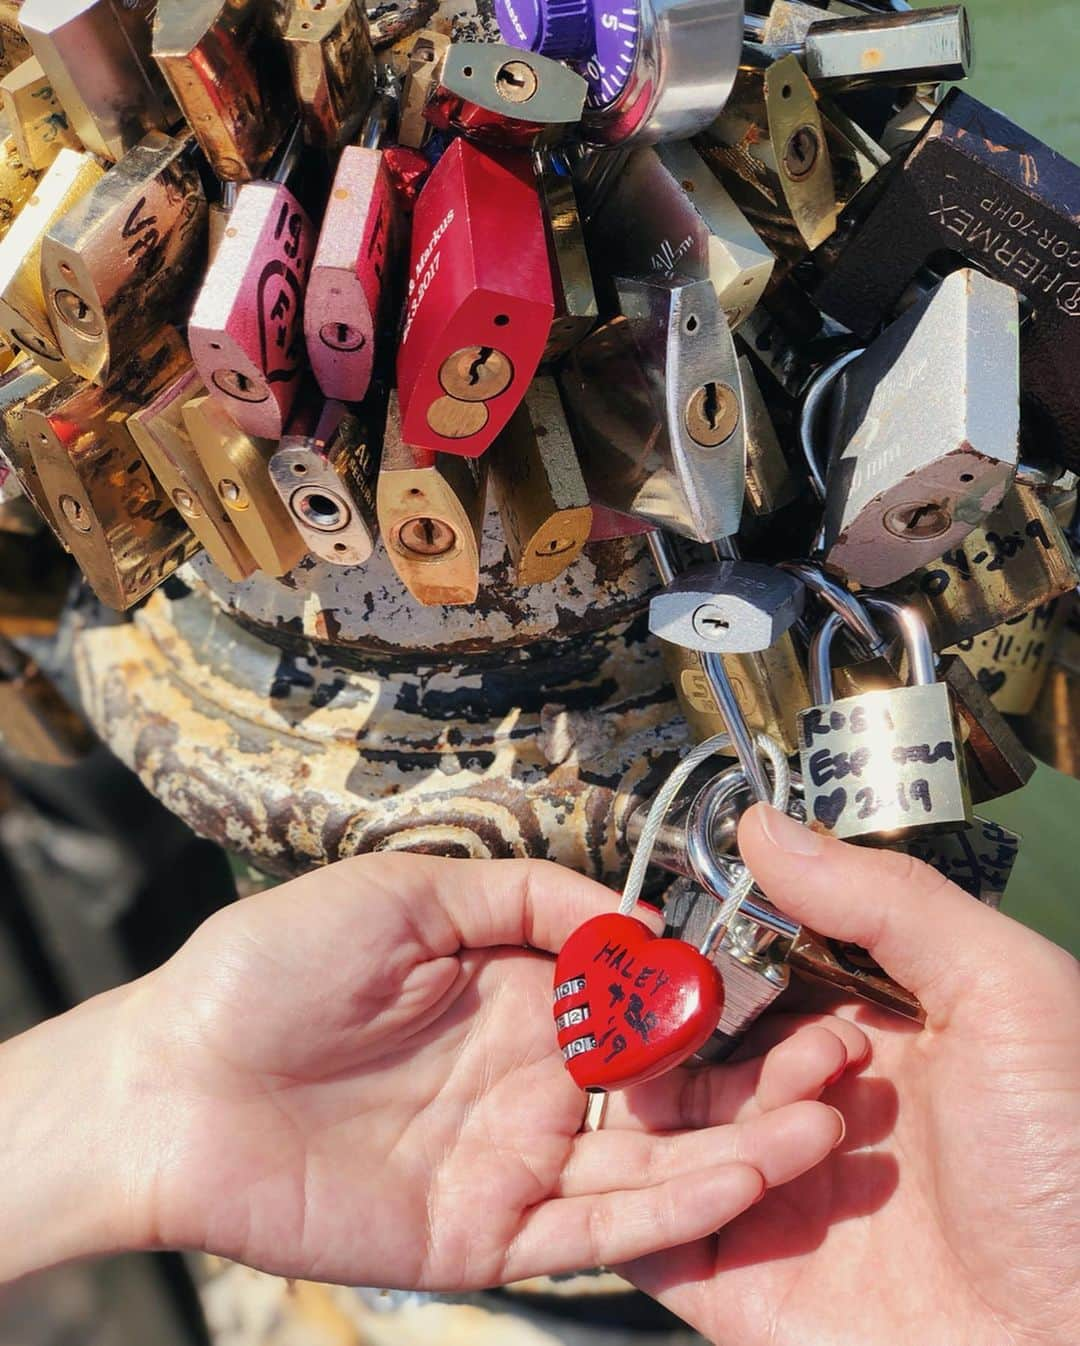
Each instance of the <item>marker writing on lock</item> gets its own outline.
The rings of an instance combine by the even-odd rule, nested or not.
[[[864,771],[882,754],[876,754],[869,746],[863,746],[853,752],[843,751],[832,752],[827,748],[823,748],[812,754],[809,761],[811,780],[815,786],[821,786],[832,780],[842,780],[850,775],[860,779]],[[932,747],[927,743],[911,745],[896,745],[889,753],[890,760],[899,766],[914,763],[932,765],[942,760],[955,762],[955,745],[946,739]]]
[[[615,944],[605,944],[593,958],[594,962],[603,962],[627,981],[632,981],[636,989],[648,988],[647,994],[651,996],[656,994],[670,981],[670,977],[659,969],[644,964],[636,973],[637,960],[629,952],[625,945]],[[654,986],[648,987],[648,982],[655,977]]]

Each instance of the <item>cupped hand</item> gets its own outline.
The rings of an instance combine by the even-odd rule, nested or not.
[[[1064,1346],[1080,1341],[1080,981],[1076,961],[1042,937],[976,902],[927,866],[906,857],[822,838],[763,805],[748,811],[740,827],[740,849],[762,888],[783,911],[824,934],[865,947],[895,979],[920,996],[928,1015],[924,1030],[864,1006],[838,1010],[863,1026],[873,1044],[870,1064],[826,1095],[845,1113],[847,1140],[822,1165],[774,1193],[728,1228],[667,1254],[648,1255],[623,1269],[631,1278],[722,1346],[897,1346],[904,1342],[941,1346]]]
[[[562,868],[539,862],[471,862],[398,854],[354,859],[236,904],[212,917],[177,955],[133,990],[142,1143],[135,1170],[144,1174],[148,1240],[160,1246],[205,1249],[279,1274],[388,1287],[459,1289],[622,1261],[704,1238],[758,1201],[767,1186],[788,1182],[828,1155],[844,1127],[835,1109],[813,1100],[868,1048],[861,1030],[838,1019],[798,1025],[766,1057],[695,1073],[680,1071],[613,1098],[603,1131],[578,1135],[586,1100],[567,1075],[557,1048],[551,1010],[553,953],[581,921],[617,905],[613,893]]]

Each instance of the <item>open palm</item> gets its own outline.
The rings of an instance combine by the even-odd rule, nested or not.
[[[631,1277],[723,1346],[892,1345],[906,1341],[945,1346],[1064,1345],[1080,1340],[1080,1051],[1077,1046],[1080,982],[1075,961],[1040,937],[974,902],[934,872],[904,857],[801,837],[818,852],[785,854],[771,842],[756,809],[742,822],[741,847],[761,885],[785,911],[832,936],[868,947],[885,969],[920,996],[929,1015],[923,1031],[867,1008],[840,1010],[862,1024],[873,1046],[869,1065],[829,1093],[848,1121],[845,1143],[820,1166],[774,1194],[726,1231],[626,1268]]]
[[[551,1020],[552,952],[579,922],[616,905],[612,893],[568,871],[538,862],[473,862],[386,854],[346,862],[222,911],[141,988],[143,1058],[165,1063],[147,1090],[152,1222],[162,1246],[205,1248],[279,1274],[385,1286],[461,1289],[624,1260],[704,1237],[756,1202],[767,1185],[787,1182],[820,1161],[839,1140],[843,1125],[835,1110],[812,1099],[867,1048],[861,1030],[848,1023],[791,1024],[768,1058],[700,1073],[678,1072],[613,1099],[604,1131],[579,1136],[585,1099],[564,1071]]]

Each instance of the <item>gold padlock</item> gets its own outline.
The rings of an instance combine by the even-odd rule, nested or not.
[[[341,149],[358,130],[374,93],[374,58],[365,6],[358,0],[285,0],[277,21],[287,49],[295,95],[300,108],[307,143],[321,148]]]
[[[153,131],[50,226],[41,246],[41,270],[49,316],[63,356],[73,372],[90,381],[106,384],[112,372],[165,322],[177,319],[205,265],[207,205],[198,167],[194,137],[175,138]]]
[[[1067,618],[1069,603],[1066,597],[1039,606],[1020,616],[960,642],[945,653],[958,654],[978,680],[999,712],[1012,715],[1026,715],[1034,709],[1049,671],[1060,632]]]
[[[0,81],[0,98],[21,162],[28,168],[38,171],[48,168],[63,147],[81,149],[81,143],[69,124],[67,117],[39,61],[32,57],[18,66]]]
[[[403,86],[397,138],[400,145],[416,149],[422,148],[432,129],[424,114],[424,109],[433,90],[437,85],[443,64],[451,45],[451,38],[433,29],[422,29],[412,37],[409,48],[408,62]]]

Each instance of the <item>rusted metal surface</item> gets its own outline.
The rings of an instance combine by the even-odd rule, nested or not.
[[[688,739],[643,614],[654,578],[640,539],[592,546],[557,582],[515,591],[502,539],[489,527],[484,546],[493,551],[476,608],[420,609],[398,582],[381,548],[362,571],[313,564],[284,586],[259,577],[234,585],[193,565],[157,592],[129,625],[108,624],[93,608],[81,612],[74,650],[82,695],[97,731],[160,799],[199,832],[282,877],[365,850],[408,849],[459,856],[541,856],[613,882],[625,867],[624,820],[657,787]]]

